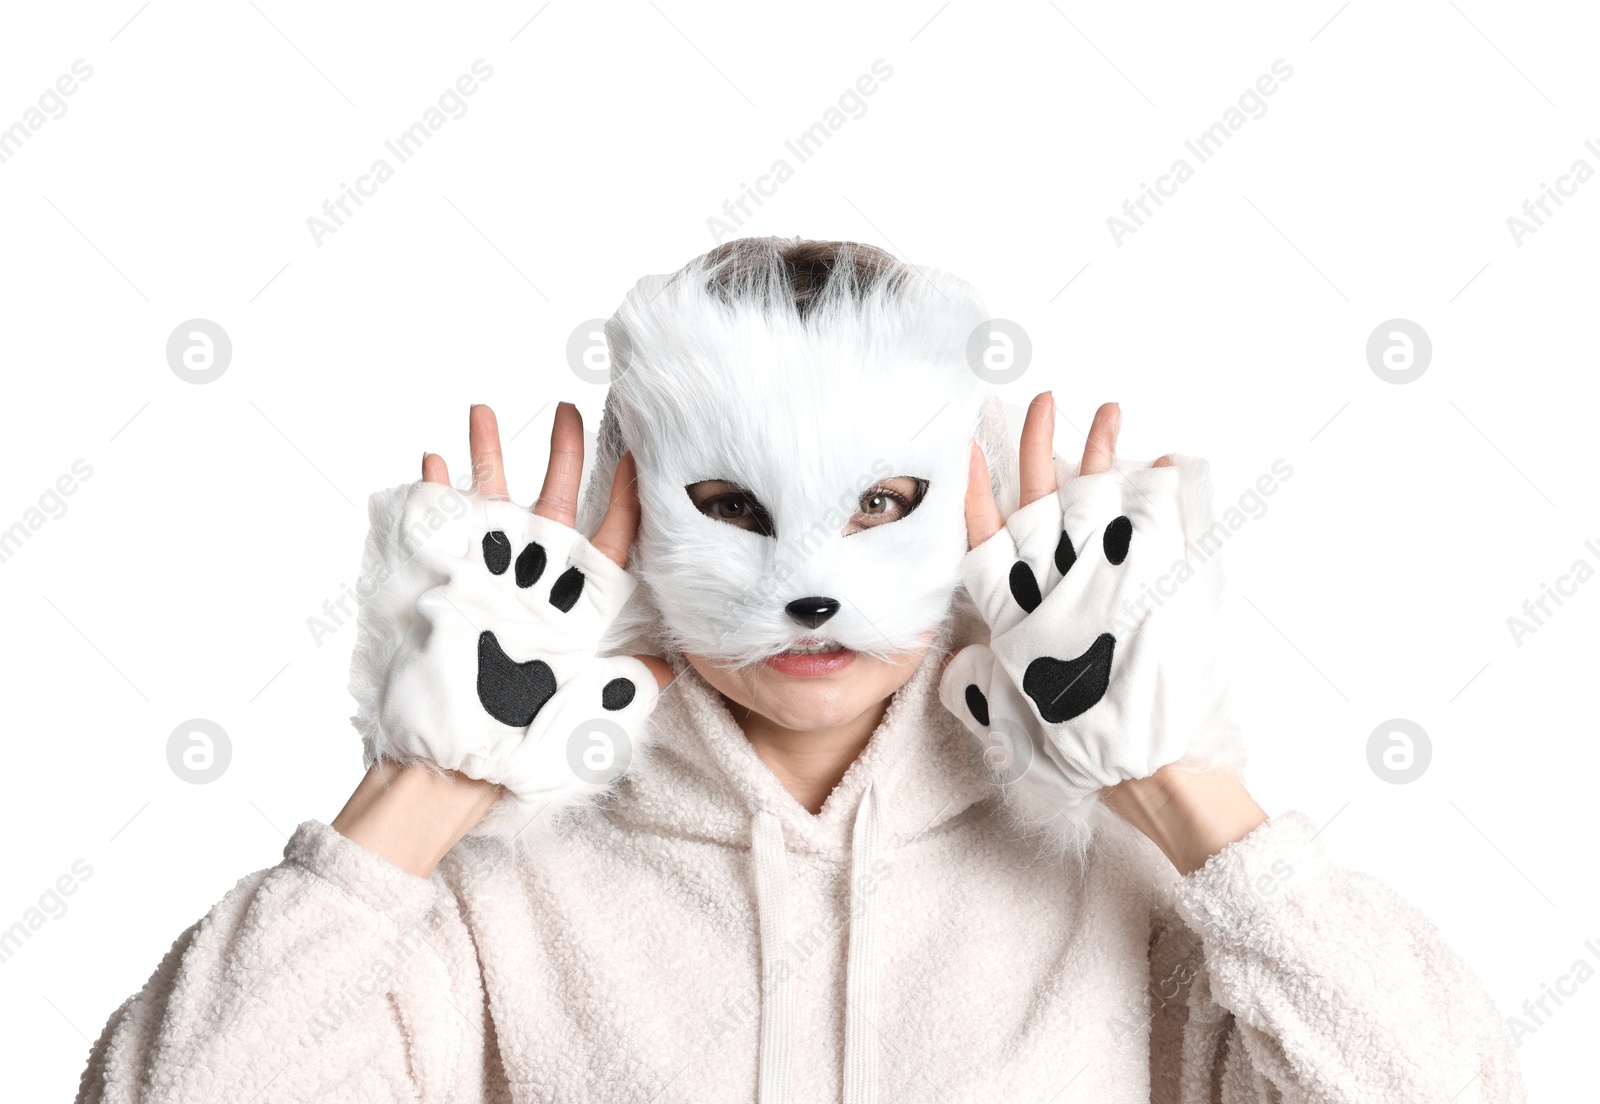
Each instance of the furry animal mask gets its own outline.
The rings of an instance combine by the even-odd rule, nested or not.
[[[607,643],[698,654],[725,663],[753,663],[806,637],[825,637],[883,659],[930,642],[950,615],[967,546],[964,513],[971,440],[980,437],[1002,511],[1015,508],[1015,458],[1002,406],[972,370],[968,348],[987,344],[987,312],[969,284],[939,270],[873,262],[844,244],[833,266],[795,302],[796,277],[780,239],[747,239],[695,260],[675,274],[640,279],[605,327],[613,374],[578,528],[592,535],[604,512],[617,459],[629,449],[636,459],[643,521],[628,567],[642,585]],[[766,509],[771,535],[709,517],[698,509],[685,488],[708,479],[738,484]],[[884,480],[904,476],[927,482],[915,508],[897,520],[845,534],[864,492]],[[798,622],[785,608],[791,601],[818,598],[837,602],[837,611],[815,629]]]

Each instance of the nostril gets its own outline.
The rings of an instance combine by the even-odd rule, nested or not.
[[[838,611],[840,604],[837,600],[825,597],[805,597],[789,602],[785,608],[790,617],[798,623],[809,628],[815,628],[823,624]]]

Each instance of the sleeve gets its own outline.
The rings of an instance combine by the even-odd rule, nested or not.
[[[439,878],[422,879],[399,868],[317,820],[302,822],[285,846],[282,864],[246,876],[200,920],[181,934],[141,990],[115,1010],[91,1051],[76,1104],[171,1104],[206,1101],[482,1101],[494,1058],[477,958],[456,897]]]
[[[1475,975],[1424,915],[1378,878],[1331,864],[1305,815],[1290,812],[1274,817],[1177,882],[1170,905],[1159,909],[1150,947],[1152,1100],[1177,1104],[1373,1104],[1406,1101],[1450,1101],[1454,1104],[1521,1104],[1527,1100],[1510,1033]]]

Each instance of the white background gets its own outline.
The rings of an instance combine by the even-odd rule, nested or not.
[[[315,643],[306,622],[355,579],[368,491],[412,479],[424,447],[464,465],[467,404],[493,403],[508,439],[514,496],[535,494],[555,400],[572,399],[595,428],[604,390],[568,370],[566,340],[581,322],[609,314],[640,275],[671,271],[719,241],[706,221],[783,156],[795,172],[737,231],[865,241],[963,275],[1032,335],[1036,362],[1004,394],[1015,404],[1052,387],[1059,405],[1058,450],[1071,453],[1098,402],[1124,404],[1124,456],[1183,451],[1212,457],[1220,505],[1235,501],[1279,458],[1294,471],[1228,544],[1244,607],[1251,790],[1268,810],[1303,809],[1338,862],[1380,875],[1436,922],[1509,1016],[1600,948],[1592,853],[1600,580],[1586,583],[1519,645],[1506,622],[1581,559],[1600,567],[1600,522],[1590,465],[1597,393],[1592,321],[1600,181],[1587,182],[1519,245],[1506,221],[1600,140],[1595,14],[1581,6],[1484,3],[1096,6],[1073,2],[751,5],[511,3],[474,6],[124,3],[8,6],[0,20],[0,127],[16,123],[78,58],[94,73],[0,168],[1,529],[19,521],[78,459],[93,473],[0,569],[7,760],[0,929],[20,919],[77,859],[93,873],[0,969],[0,1027],[9,1097],[70,1099],[93,1037],[177,937],[247,872],[274,864],[298,821],[332,818],[362,773],[345,680],[351,625]],[[342,228],[316,242],[306,224],[480,58],[494,75]],[[1534,1099],[1572,1098],[1600,1020],[1600,983],[1583,983],[1519,1050]],[[167,336],[192,318],[213,319],[232,337],[233,361],[213,384],[185,383],[166,363]],[[1416,321],[1434,343],[1428,371],[1404,386],[1381,380],[1365,357],[1369,334],[1394,317]],[[195,786],[168,767],[168,735],[191,717],[223,726],[233,758],[219,781]],[[1368,765],[1369,736],[1397,716],[1427,731],[1433,759],[1418,781],[1394,785]],[[815,156],[801,165],[782,145],[821,118],[878,58],[894,71]],[[1280,58],[1294,73],[1205,165],[1184,151]],[[1115,242],[1105,220],[1183,155],[1196,172],[1138,232]]]

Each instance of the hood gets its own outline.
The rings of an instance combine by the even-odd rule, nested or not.
[[[668,657],[677,677],[663,691],[650,720],[650,751],[620,780],[600,814],[632,830],[748,850],[758,918],[760,979],[759,1104],[787,1104],[791,1100],[796,1009],[794,1000],[789,865],[792,854],[847,857],[851,899],[847,937],[842,1084],[844,1104],[871,1104],[878,1098],[878,997],[883,921],[878,879],[896,852],[987,799],[998,799],[978,744],[939,700],[937,688],[944,651],[934,647],[895,695],[867,745],[814,816],[798,803],[757,755],[717,691],[679,656]]]
[[[816,816],[800,805],[759,757],[717,691],[679,655],[667,656],[677,677],[662,692],[650,721],[650,753],[620,779],[605,807],[607,817],[636,830],[742,848],[751,846],[751,821],[759,814],[771,815],[782,830],[786,851],[836,856],[848,855],[862,797],[870,785],[876,793],[884,846],[897,849],[998,792],[985,771],[981,745],[939,701],[937,688],[943,652],[935,647],[893,697],[882,721]]]

